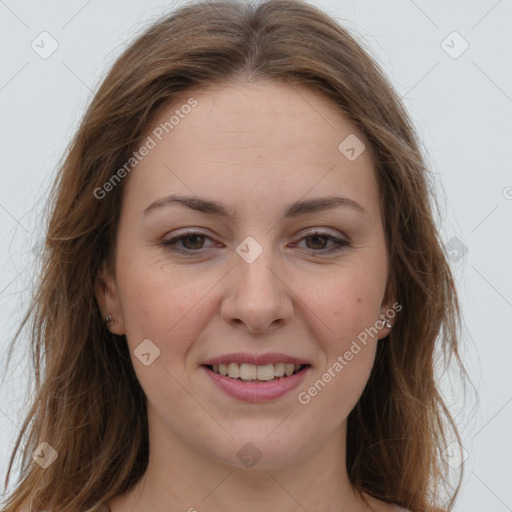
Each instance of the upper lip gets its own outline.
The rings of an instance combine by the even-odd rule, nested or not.
[[[213,365],[233,363],[245,363],[259,366],[278,363],[290,363],[296,365],[310,365],[310,362],[302,358],[281,353],[276,353],[254,354],[243,352],[227,354],[209,359],[200,364],[205,365]]]

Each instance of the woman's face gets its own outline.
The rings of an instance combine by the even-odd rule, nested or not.
[[[372,367],[378,339],[390,332],[378,319],[392,307],[385,299],[388,261],[374,169],[369,152],[364,149],[362,136],[326,99],[304,88],[266,81],[212,87],[191,92],[162,111],[143,138],[146,149],[139,151],[140,162],[128,174],[118,232],[115,276],[107,277],[108,291],[98,297],[103,309],[114,317],[112,332],[126,335],[137,377],[147,397],[152,449],[167,447],[180,454],[190,450],[208,460],[241,467],[275,468],[314,455],[331,439],[343,439],[347,417],[363,391]],[[305,365],[296,375],[277,377],[294,366],[283,365]]]

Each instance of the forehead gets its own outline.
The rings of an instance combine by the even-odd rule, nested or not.
[[[273,81],[258,81],[211,85],[203,90],[193,89],[166,105],[153,120],[143,138],[146,142],[151,139],[152,148],[130,175],[127,193],[137,202],[147,203],[168,193],[179,192],[204,196],[223,196],[227,203],[232,194],[243,197],[259,195],[269,201],[296,200],[310,193],[315,196],[339,192],[365,203],[369,210],[378,208],[378,195],[373,162],[369,151],[364,150],[364,137],[327,98],[303,86]]]

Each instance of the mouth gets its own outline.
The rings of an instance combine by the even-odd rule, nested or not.
[[[288,395],[302,383],[307,378],[311,368],[311,364],[296,364],[301,361],[259,364],[227,362],[224,358],[225,362],[219,363],[211,361],[201,366],[209,380],[216,388],[231,398],[248,403],[259,403],[272,402]]]
[[[243,363],[229,362],[231,363],[211,364],[207,364],[201,365],[211,372],[231,379],[237,381],[258,383],[256,382],[272,382],[286,379],[301,372],[311,366],[308,364],[297,364],[281,362],[258,365],[247,363]]]
[[[222,355],[202,362],[200,366],[213,385],[227,396],[243,402],[256,403],[270,402],[283,398],[307,379],[312,367],[309,360],[283,353],[276,352],[260,354],[245,352],[239,352]]]

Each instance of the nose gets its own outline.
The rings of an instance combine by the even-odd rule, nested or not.
[[[235,327],[244,329],[253,334],[269,333],[287,324],[293,316],[294,312],[293,301],[293,293],[286,281],[286,277],[277,262],[277,258],[273,258],[270,251],[264,251],[256,260],[249,263],[236,254],[234,258],[234,267],[225,283],[225,293],[221,308],[221,316],[226,322]]]

